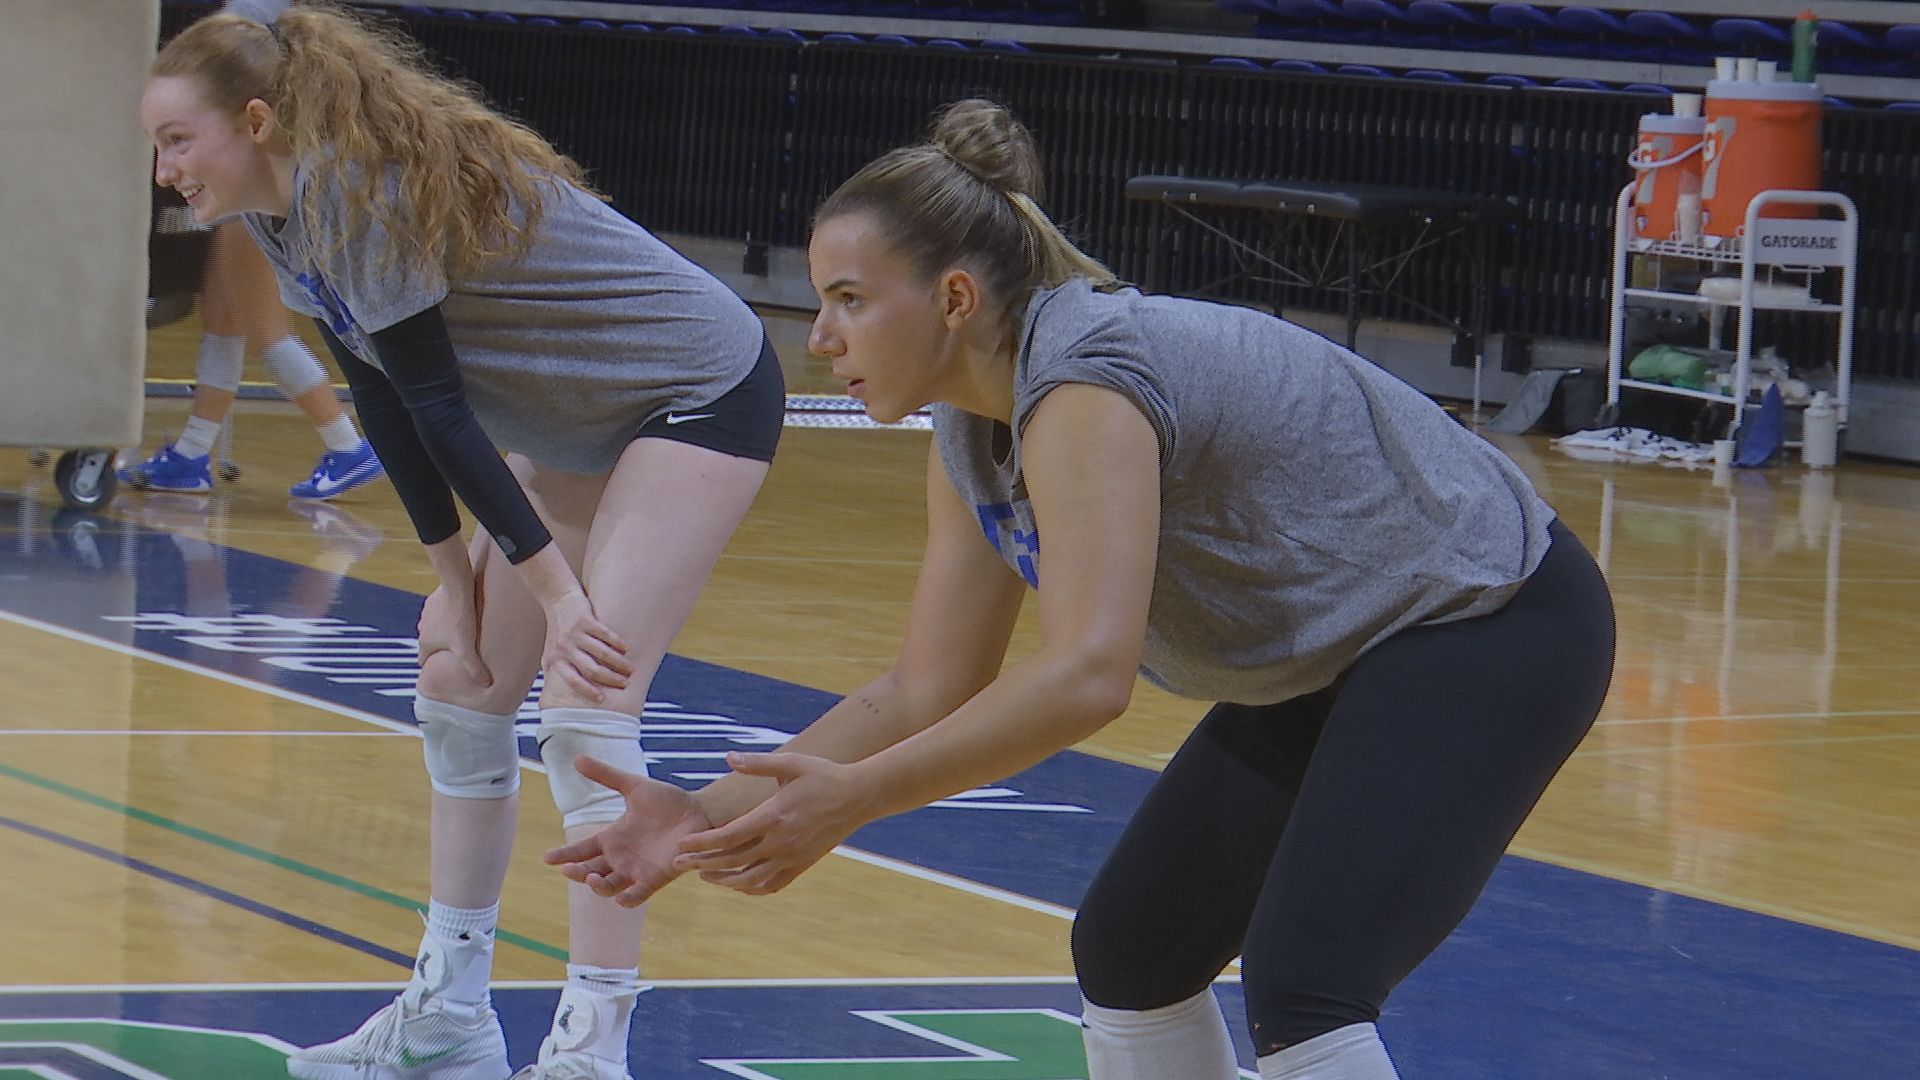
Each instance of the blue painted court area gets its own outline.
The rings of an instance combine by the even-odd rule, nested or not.
[[[1920,1075],[1920,953],[1523,859],[1508,858],[1468,922],[1390,1002],[1382,1031],[1409,1078],[1871,1078]],[[315,571],[236,550],[222,550],[219,580],[187,573],[169,536],[70,516],[52,533],[0,534],[0,612],[228,676],[294,691],[373,722],[408,726],[416,596],[348,579],[315,582]],[[1000,1058],[1071,1052],[1076,997],[1067,984],[666,988],[643,997],[634,1044],[641,1077],[830,1076],[856,1080],[1056,1080],[1074,1073],[1023,1070],[1003,1059],[854,1067],[849,1059],[955,1056],[974,1036],[1009,1041]],[[856,848],[1070,908],[1153,774],[1071,751],[994,787],[868,827],[852,840]],[[36,994],[0,990],[0,1080],[34,1074],[20,1047],[65,1042],[14,1021],[98,1017],[266,1035],[218,1043],[243,1056],[337,1035],[391,992]],[[833,700],[822,692],[690,660],[670,658],[655,685],[643,740],[660,773],[692,785],[717,768],[719,752],[774,747]],[[546,1024],[555,990],[508,990],[500,998],[517,1064],[531,1054]],[[141,1075],[67,1049],[55,1075]],[[140,1044],[202,1037],[143,1027]],[[931,1018],[886,1018],[887,1011],[948,1010]],[[1223,988],[1230,1017],[1241,1013],[1237,986]],[[9,822],[26,835],[48,832],[47,822]],[[960,1014],[1012,1009],[1004,1023]],[[841,1059],[826,1071],[791,1059]],[[103,1040],[119,1029],[86,1029]]]

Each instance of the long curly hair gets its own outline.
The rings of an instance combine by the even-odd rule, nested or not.
[[[303,217],[313,222],[327,190],[343,192],[348,213],[340,234],[313,238],[321,254],[352,244],[376,221],[395,245],[384,257],[464,276],[491,259],[522,256],[531,245],[557,181],[595,195],[579,165],[527,126],[490,109],[477,88],[437,74],[413,39],[328,4],[302,2],[283,12],[271,27],[228,13],[207,16],[173,38],[157,56],[151,74],[192,79],[212,107],[238,116],[254,98],[270,105],[308,179],[301,197]],[[398,198],[388,192],[388,170],[398,167]]]

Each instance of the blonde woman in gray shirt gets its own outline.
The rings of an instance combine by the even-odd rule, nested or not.
[[[627,795],[628,815],[598,835],[548,854],[570,878],[635,903],[683,871],[755,895],[779,890],[864,823],[1011,775],[1097,731],[1126,709],[1136,673],[1178,694],[1217,702],[1158,779],[1089,888],[1072,933],[1093,1080],[1233,1080],[1235,1055],[1210,983],[1238,955],[1260,1075],[1268,1080],[1390,1080],[1396,1073],[1374,1024],[1388,994],[1466,915],[1535,800],[1593,722],[1611,678],[1613,610],[1597,566],[1509,460],[1406,385],[1331,341],[1263,313],[1135,292],[1070,244],[1038,208],[1038,160],[1026,131],[997,105],[968,100],[945,110],[930,142],[891,152],[849,179],[817,212],[808,259],[821,306],[809,343],[884,422],[931,403],[936,431],[928,472],[929,538],[899,658],[891,670],[826,713],[779,753],[730,755],[733,773],[692,794],[587,761],[581,769]],[[1003,664],[1025,591],[1037,597],[1042,644],[1032,656]]]
[[[595,197],[574,162],[426,66],[411,43],[333,8],[296,4],[267,24],[224,13],[200,20],[161,50],[142,107],[157,152],[156,182],[176,188],[203,222],[238,218],[273,265],[285,303],[315,320],[352,386],[356,409],[440,579],[420,613],[421,670],[415,704],[431,791],[431,904],[412,982],[398,998],[345,1038],[290,1055],[291,1075],[309,1080],[504,1080],[511,1068],[488,988],[499,898],[513,843],[520,763],[513,721],[538,671],[544,671],[538,735],[567,836],[586,836],[621,813],[620,798],[572,770],[577,755],[605,756],[644,770],[637,734],[649,680],[765,476],[780,433],[784,400],[780,371],[754,313],[721,284]],[[576,886],[569,889],[569,976],[550,1032],[521,1080],[625,1080],[642,916]],[[471,544],[462,539],[456,494],[481,525]]]

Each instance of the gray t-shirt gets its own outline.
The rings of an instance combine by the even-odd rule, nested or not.
[[[1512,461],[1394,376],[1315,333],[1252,310],[1124,290],[1107,295],[1078,280],[1035,296],[1028,309],[1015,374],[1014,432],[1021,431],[1044,394],[1062,383],[1087,383],[1116,390],[1138,406],[1158,436],[1162,488],[1160,536],[1141,674],[1157,685],[1185,697],[1265,705],[1322,689],[1367,649],[1404,627],[1486,614],[1502,606],[1545,556],[1552,513]],[[1040,539],[1020,475],[1020,441],[997,421],[935,405],[936,441],[946,472],[1010,567],[1036,588]]]
[[[346,207],[337,190],[326,191],[318,223],[304,220],[301,205],[309,173],[298,169],[292,211],[285,221],[256,212],[242,219],[276,271],[283,300],[291,309],[322,320],[358,357],[377,368],[381,363],[366,337],[439,303],[449,327],[467,397],[481,425],[496,445],[558,470],[595,474],[609,470],[640,426],[661,413],[693,411],[709,404],[744,379],[759,358],[764,331],[755,313],[726,286],[605,203],[556,179],[531,251],[517,260],[494,259],[469,279],[451,280],[437,268],[421,270],[391,257],[390,240],[376,221],[351,248],[314,243],[341,230]]]

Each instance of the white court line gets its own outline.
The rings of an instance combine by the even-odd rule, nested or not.
[[[671,989],[746,988],[819,988],[879,986],[1070,985],[1076,981],[1071,975],[1038,975],[1034,976],[935,976],[913,977],[734,978],[665,980],[642,980],[647,987]],[[57,984],[0,986],[0,995],[113,993],[197,993],[270,991],[375,991],[399,989],[409,985],[402,981],[344,981],[338,982],[178,983],[108,984]],[[565,980],[496,980],[489,984],[494,989],[555,990],[565,988]],[[1238,983],[1237,978],[1223,980]]]
[[[302,738],[325,737],[385,738],[399,738],[412,737],[409,732],[389,731],[281,731],[217,730],[174,730],[154,729],[150,730],[104,729],[0,729],[0,737],[9,736],[160,736],[183,737],[222,736],[247,737],[298,737]]]
[[[642,981],[648,988],[697,990],[706,989],[913,987],[1071,985],[1077,981],[1072,975],[1038,975],[1034,976],[948,976],[690,979]],[[397,981],[345,981],[339,982],[181,983],[0,985],[0,996],[119,993],[212,993],[272,991],[379,991],[403,989],[408,983]],[[564,980],[494,980],[489,986],[496,990],[560,990],[567,985]],[[1215,983],[1237,985],[1242,981],[1238,975],[1221,975]]]
[[[856,861],[942,886],[992,899],[1031,911],[1069,921],[1076,915],[1073,909],[987,886],[959,877],[880,855],[848,847],[840,847],[835,851]]]
[[[1914,734],[1900,734],[1791,738],[1726,742],[1703,741],[1681,745],[1654,745],[1630,747],[1615,747],[1575,750],[1575,757],[1615,756],[1637,754],[1695,753],[1718,750],[1784,746],[1842,744],[1895,741],[1920,741],[1920,733]]]
[[[1,620],[78,643],[99,647],[132,658],[150,662],[240,688],[259,692],[291,702],[393,731],[418,736],[415,727],[300,692],[243,678],[107,639],[87,634],[12,612],[0,610]],[[544,772],[539,763],[523,761],[523,766]]]
[[[1920,716],[1920,712],[1913,709],[1892,710],[1865,710],[1834,712],[1798,712],[1680,716],[1659,718],[1602,719],[1595,722],[1595,726],[1616,727],[1646,725],[1679,724],[1698,722],[1735,722],[1777,720],[1813,720],[1913,716]]]
[[[168,667],[387,729],[418,737],[418,728],[296,691],[249,680],[103,638],[96,637],[0,609],[0,620]],[[981,898],[1071,921],[1074,910],[1001,889],[843,845],[833,849],[833,853],[859,862]],[[521,768],[545,774],[545,769],[540,763],[522,758]]]

